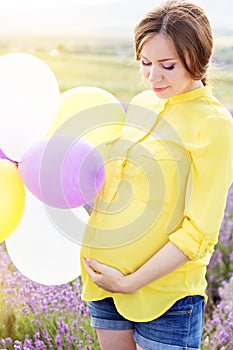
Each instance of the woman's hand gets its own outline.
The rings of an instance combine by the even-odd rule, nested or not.
[[[103,289],[106,291],[113,293],[121,293],[128,294],[132,293],[130,286],[127,285],[127,276],[126,276],[118,270],[114,268],[107,265],[102,264],[97,261],[93,259],[88,258],[83,260],[84,266],[88,274],[93,281],[98,287]]]
[[[97,286],[112,293],[118,293],[131,294],[137,291],[141,288],[167,275],[180,267],[189,261],[189,258],[176,246],[171,242],[169,242],[140,267],[135,271],[128,275],[124,275],[118,270],[112,267],[100,263],[93,259],[87,258],[88,259],[83,259],[86,270],[90,277]]]

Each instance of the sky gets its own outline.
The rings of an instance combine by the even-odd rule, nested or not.
[[[0,35],[14,34],[47,34],[70,35],[84,34],[93,35],[130,35],[134,26],[141,17],[149,10],[162,1],[158,0],[62,0],[0,0]],[[233,4],[232,0],[196,0],[206,11],[213,27],[218,32],[224,31],[229,33],[233,33],[233,23],[232,18],[233,8]]]

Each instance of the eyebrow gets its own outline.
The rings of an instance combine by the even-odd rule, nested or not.
[[[158,62],[162,62],[172,60],[176,60],[176,58],[174,57],[172,58],[167,58],[158,60]],[[140,55],[141,57],[145,59],[149,59],[147,58],[141,54]]]

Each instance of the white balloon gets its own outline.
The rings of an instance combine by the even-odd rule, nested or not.
[[[46,63],[32,55],[21,53],[12,53],[0,57],[0,141],[0,147],[6,155],[14,160],[20,160],[20,157],[30,146],[43,137],[50,127],[56,116],[58,109],[60,96],[58,83],[53,72]]]
[[[5,240],[7,251],[15,267],[26,277],[35,282],[45,285],[59,285],[70,282],[75,279],[81,274],[80,259],[80,245],[67,238],[59,232],[55,226],[51,222],[41,202],[28,191],[26,189],[26,206],[23,218],[20,224],[13,234]],[[76,231],[83,234],[87,221],[89,217],[84,207],[75,208],[75,216],[78,217]]]

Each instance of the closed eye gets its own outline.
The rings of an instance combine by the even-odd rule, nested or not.
[[[171,64],[173,65],[167,66],[162,65],[163,68],[167,70],[173,70],[175,66],[175,64]]]
[[[146,62],[143,60],[141,60],[142,65],[147,66],[151,65],[151,62]]]

